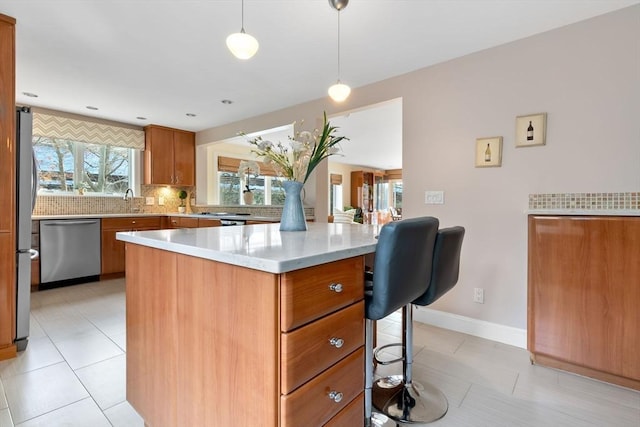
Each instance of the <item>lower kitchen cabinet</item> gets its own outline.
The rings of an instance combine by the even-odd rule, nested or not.
[[[558,368],[640,390],[640,335],[638,331],[640,312],[637,305],[640,298],[640,217],[590,216],[530,216],[529,218],[528,312],[528,348],[535,363]]]
[[[168,219],[168,227],[173,229],[178,228],[198,228],[200,219],[196,218],[189,217],[175,216],[169,216]]]
[[[128,243],[126,257],[132,267],[127,269],[127,399],[149,427],[236,425],[240,416],[242,425],[277,427],[323,426],[340,427],[363,426],[364,400],[364,309],[363,256],[345,259],[280,274],[276,274]],[[173,402],[162,406],[157,402]]]
[[[122,275],[125,271],[125,246],[124,242],[116,240],[116,232],[152,230],[157,230],[161,228],[161,223],[162,217],[157,217],[133,217],[103,218],[101,222],[101,275]]]
[[[15,244],[14,234],[0,232],[0,360],[8,358],[14,357],[16,353],[16,348],[13,342],[15,335],[15,305],[16,301],[15,288]]]

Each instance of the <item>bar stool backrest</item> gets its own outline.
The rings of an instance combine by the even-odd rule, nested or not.
[[[425,293],[412,302],[414,304],[424,306],[428,305],[434,302],[456,285],[459,277],[459,272],[461,248],[465,232],[464,228],[460,226],[445,228],[438,231],[434,249],[430,283]]]
[[[428,217],[421,217],[401,220],[388,223],[383,226],[378,237],[374,261],[373,289],[365,294],[365,318],[378,321],[424,294],[430,282],[432,271],[433,252],[439,223],[438,218]]]

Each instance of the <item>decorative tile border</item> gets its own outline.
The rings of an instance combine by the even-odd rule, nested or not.
[[[626,192],[622,193],[562,193],[540,194],[529,194],[529,209],[575,209],[598,210],[618,210],[623,209],[636,210],[640,210],[640,192]]]

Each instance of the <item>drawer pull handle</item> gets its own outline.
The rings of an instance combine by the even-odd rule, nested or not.
[[[343,289],[343,285],[339,283],[333,283],[329,285],[329,289],[337,293],[341,293]]]
[[[344,340],[340,338],[332,337],[329,341],[330,345],[331,345],[337,348],[341,348],[344,344]]]
[[[333,401],[336,403],[340,403],[343,398],[343,393],[336,391],[331,391],[328,393],[328,397]]]

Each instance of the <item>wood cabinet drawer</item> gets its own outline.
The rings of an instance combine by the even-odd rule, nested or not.
[[[197,219],[198,228],[199,227],[214,227],[221,226],[221,221],[218,219]]]
[[[102,218],[102,229],[104,230],[108,229],[129,230],[152,229],[160,229],[161,221],[161,217],[122,217],[118,218]]]
[[[281,334],[281,389],[283,394],[289,393],[329,367],[364,344],[364,302],[359,302],[289,333]]]
[[[321,265],[281,274],[281,328],[283,332],[289,331],[364,298],[364,257],[358,256]]]
[[[328,427],[351,427],[362,426],[364,421],[364,393],[362,393],[350,403],[327,423],[323,426]]]
[[[171,216],[169,219],[169,228],[198,228],[199,218],[183,217]]]
[[[342,410],[357,396],[364,390],[364,349],[360,348],[322,374],[316,377],[292,393],[281,397],[282,419],[282,426],[287,427],[314,426],[321,426]],[[338,402],[330,397],[331,392],[341,393],[341,398]]]

